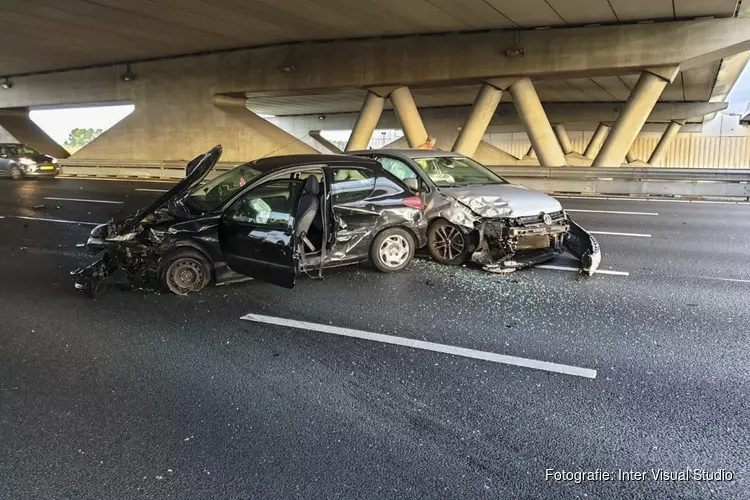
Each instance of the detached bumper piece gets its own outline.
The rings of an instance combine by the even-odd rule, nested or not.
[[[598,268],[601,262],[601,252],[598,242],[595,237],[588,232],[575,222],[570,219],[570,229],[564,239],[564,245],[567,251],[580,260],[581,264],[581,270],[591,276]]]
[[[97,261],[86,267],[77,269],[71,272],[74,282],[75,288],[91,298],[98,298],[105,294],[107,290],[107,279],[118,267],[118,259],[108,250],[103,250],[97,257]]]

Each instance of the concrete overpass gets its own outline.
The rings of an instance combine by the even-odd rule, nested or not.
[[[17,137],[18,117],[34,106],[131,101],[136,105],[135,113],[80,151],[76,157],[137,160],[186,159],[218,142],[224,144],[227,160],[244,160],[260,156],[313,150],[288,131],[275,127],[248,110],[288,116],[363,111],[351,147],[364,145],[386,109],[393,107],[411,145],[425,141],[428,135],[440,135],[440,147],[474,155],[487,128],[505,117],[523,127],[542,165],[563,165],[571,162],[563,123],[573,130],[581,119],[595,129],[600,122],[614,125],[609,135],[601,133],[587,154],[597,166],[621,164],[647,120],[661,122],[666,130],[660,149],[664,151],[684,120],[699,123],[723,107],[705,108],[705,103],[722,102],[747,61],[750,48],[750,22],[737,0],[460,0],[413,0],[350,3],[339,1],[265,0],[249,4],[235,0],[164,0],[120,2],[113,0],[36,0],[32,2],[6,1],[0,9],[10,25],[0,52],[0,74],[11,87],[0,91],[0,124]],[[458,120],[421,120],[447,106],[463,109]],[[551,113],[557,103],[588,103],[571,113]],[[679,110],[658,120],[648,118],[662,103]],[[30,30],[40,35],[12,43]],[[36,130],[38,144],[45,140]]]

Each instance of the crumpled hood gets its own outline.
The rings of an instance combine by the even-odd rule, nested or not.
[[[489,218],[500,217],[519,217],[537,215],[541,212],[549,213],[561,211],[562,207],[558,201],[550,196],[518,185],[508,184],[493,184],[489,185],[458,187],[438,187],[439,192],[456,199],[470,208],[480,216]]]

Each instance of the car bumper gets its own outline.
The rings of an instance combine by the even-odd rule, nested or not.
[[[55,168],[54,170],[44,170],[24,171],[23,173],[25,177],[32,177],[36,178],[49,177],[56,177],[60,172],[59,168]]]

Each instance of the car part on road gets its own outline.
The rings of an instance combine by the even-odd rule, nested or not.
[[[425,213],[431,225],[428,231],[428,249],[433,259],[443,264],[460,265],[470,259],[488,271],[505,272],[546,262],[567,251],[582,260],[581,270],[592,275],[601,260],[598,243],[592,235],[573,223],[557,200],[545,194],[524,187],[511,184],[482,165],[469,158],[452,152],[416,150],[367,150],[352,154],[376,159],[391,173],[420,194],[426,204]]]
[[[422,200],[373,160],[336,155],[302,155],[267,158],[244,164],[204,183],[221,156],[221,145],[187,164],[185,178],[152,203],[124,219],[97,226],[91,232],[86,246],[92,253],[101,252],[95,263],[72,272],[77,288],[89,294],[119,270],[136,283],[159,282],[163,289],[182,294],[199,291],[210,283],[221,284],[250,277],[292,289],[300,272],[318,270],[318,277],[324,268],[372,260],[380,271],[391,272],[403,269],[413,257],[416,248],[426,243],[427,222],[422,211]]]

